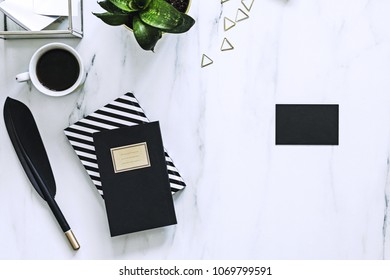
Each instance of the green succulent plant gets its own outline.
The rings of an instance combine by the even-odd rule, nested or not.
[[[92,13],[107,24],[112,26],[125,25],[131,28],[138,43],[144,50],[154,50],[155,45],[162,36],[163,33],[182,33],[186,32],[194,25],[195,21],[193,18],[186,14],[179,11],[170,4],[164,0],[104,0],[97,3],[107,12],[101,13]]]

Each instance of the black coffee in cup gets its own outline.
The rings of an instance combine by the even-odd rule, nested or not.
[[[67,89],[71,87],[75,84],[79,77],[80,73],[80,68],[79,63],[77,59],[73,54],[66,50],[62,49],[51,49],[43,54],[38,60],[36,67],[36,74],[38,79],[42,85],[49,89],[53,91],[62,91]]]

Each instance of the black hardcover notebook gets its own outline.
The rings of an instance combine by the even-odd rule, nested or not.
[[[105,202],[111,236],[115,236],[164,226],[172,225],[177,223],[170,187],[165,156],[159,124],[157,121],[149,123],[100,132],[93,134],[100,174],[105,198]]]

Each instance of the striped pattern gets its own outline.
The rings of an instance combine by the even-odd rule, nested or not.
[[[65,134],[80,160],[85,168],[93,183],[102,197],[104,198],[93,140],[93,133],[106,130],[110,130],[122,127],[137,125],[150,122],[147,118],[134,95],[131,93],[126,93],[125,95],[108,104],[81,120],[70,126],[64,130]],[[165,155],[172,195],[186,186],[178,171],[169,155],[165,151]]]

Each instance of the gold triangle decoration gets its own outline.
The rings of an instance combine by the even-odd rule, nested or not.
[[[229,1],[230,0],[221,0],[221,4],[222,4]]]
[[[253,5],[254,1],[255,0],[241,0],[241,2],[245,8],[248,12],[250,11]]]
[[[201,68],[203,68],[212,64],[213,64],[213,60],[207,56],[208,55],[203,54],[201,64]]]
[[[221,46],[221,51],[226,51],[233,50],[234,48],[232,44],[226,39],[228,38],[224,38],[224,39]]]
[[[227,31],[232,28],[236,25],[236,23],[230,19],[226,17],[224,19],[224,30]]]
[[[238,22],[242,21],[250,17],[249,16],[249,15],[242,10],[243,9],[238,9],[236,16],[236,17],[235,21]]]

